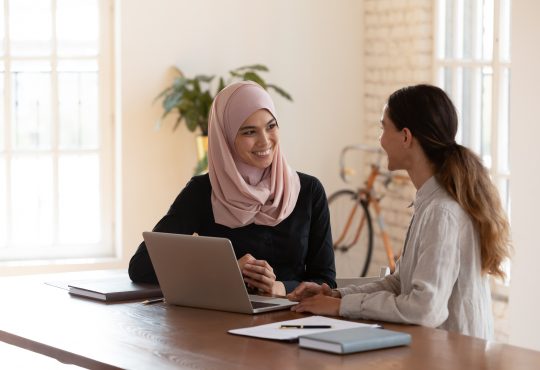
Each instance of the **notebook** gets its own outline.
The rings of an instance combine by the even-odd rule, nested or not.
[[[299,336],[299,343],[300,347],[342,354],[366,351],[385,348],[407,345],[411,343],[411,338],[410,334],[383,329],[368,327],[353,328],[305,335]]]
[[[93,279],[74,281],[68,283],[68,292],[73,295],[77,295],[108,302],[113,301],[117,301],[139,299],[145,298],[162,297],[160,286],[153,284],[145,284],[133,283],[127,275],[111,278],[97,279]]]
[[[284,309],[292,306],[297,303],[287,299],[269,296],[249,295],[242,277],[231,242],[227,239],[223,238],[152,232],[144,232],[143,236],[155,271],[166,302],[170,304],[250,314]]]

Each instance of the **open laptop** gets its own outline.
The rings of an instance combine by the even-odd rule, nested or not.
[[[162,291],[167,303],[177,305],[251,314],[284,309],[292,306],[297,303],[286,299],[268,296],[249,295],[242,277],[231,242],[227,239],[223,238],[152,232],[144,232],[143,236]]]

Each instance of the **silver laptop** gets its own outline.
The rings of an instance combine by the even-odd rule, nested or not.
[[[222,238],[163,233],[153,232],[144,232],[143,236],[162,291],[167,303],[177,305],[244,313],[257,313],[284,309],[297,304],[284,298],[254,295],[249,295],[242,277],[230,240]]]

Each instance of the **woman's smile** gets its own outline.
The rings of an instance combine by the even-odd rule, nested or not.
[[[271,147],[265,150],[257,151],[255,151],[252,153],[258,156],[264,157],[270,155],[272,153],[273,147]]]
[[[279,142],[279,135],[278,126],[275,118],[267,109],[259,109],[246,119],[239,129],[236,136],[234,144],[236,153],[239,159],[246,164],[262,169],[268,168],[272,163],[276,146]]]

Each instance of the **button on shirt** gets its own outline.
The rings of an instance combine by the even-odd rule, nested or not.
[[[417,192],[414,204],[414,215],[404,253],[397,264],[395,273],[375,282],[359,286],[351,286],[338,289],[342,297],[339,315],[349,318],[372,319],[415,324],[458,332],[464,334],[489,339],[493,338],[493,323],[489,283],[487,275],[482,275],[479,236],[470,217],[461,207],[440,185],[432,176]]]

